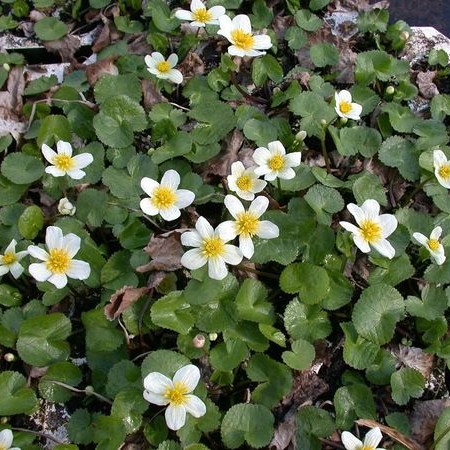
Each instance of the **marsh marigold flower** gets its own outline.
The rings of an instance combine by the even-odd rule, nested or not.
[[[192,394],[200,379],[200,370],[194,365],[190,364],[179,369],[175,374],[172,380],[159,372],[150,372],[144,379],[144,391],[143,395],[146,400],[151,403],[162,406],[168,405],[165,413],[165,417],[168,428],[174,430],[178,430],[185,425],[187,412],[197,419],[206,413],[206,406],[200,398]]]
[[[439,183],[445,188],[450,189],[450,162],[442,150],[438,149],[433,151],[433,159],[434,169],[435,175]]]
[[[200,0],[192,0],[190,6],[190,11],[180,9],[175,12],[175,16],[180,20],[184,20],[191,21],[191,26],[198,27],[204,27],[208,24],[212,25],[216,25],[219,23],[218,18],[224,15],[226,11],[223,6],[214,6],[208,9],[206,7]]]
[[[30,255],[44,262],[41,263],[34,263],[29,266],[29,272],[37,281],[41,282],[48,281],[60,289],[67,285],[68,277],[73,279],[84,280],[90,276],[90,267],[89,263],[79,260],[72,259],[79,250],[81,245],[81,239],[76,234],[70,233],[64,236],[61,229],[55,226],[49,226],[46,231],[46,237],[45,239],[48,252],[35,245],[28,246],[28,251]]]
[[[172,82],[176,84],[181,84],[183,81],[183,75],[179,70],[174,68],[178,61],[178,56],[174,53],[169,56],[166,60],[162,54],[158,52],[154,52],[149,55],[145,56],[145,62],[147,66],[147,70],[158,78],[161,79],[167,79]]]
[[[339,93],[335,92],[335,110],[338,115],[343,118],[347,118],[355,120],[360,120],[360,115],[362,111],[362,106],[357,103],[352,103],[352,96],[350,92],[346,90],[341,90]]]
[[[255,171],[256,165],[255,167],[245,168],[242,162],[236,161],[231,166],[231,174],[227,176],[228,188],[236,193],[242,199],[251,201],[255,198],[255,194],[263,190],[266,186],[267,182],[259,179]]]
[[[267,52],[261,50],[271,49],[272,45],[270,37],[267,35],[255,35],[252,33],[250,20],[248,16],[243,14],[239,14],[232,19],[225,15],[218,18],[220,27],[217,34],[224,36],[232,45],[228,49],[228,54],[242,57],[247,56],[253,57],[263,55]]]
[[[13,440],[13,435],[12,431],[8,429],[5,429],[0,432],[0,450],[20,450],[20,448],[16,447],[11,447]]]
[[[421,233],[417,232],[413,233],[413,237],[417,242],[425,247],[430,253],[431,257],[437,265],[441,265],[445,262],[446,258],[443,245],[440,243],[439,239],[442,233],[442,228],[439,226],[433,229],[431,233],[429,239]]]
[[[20,277],[24,270],[23,266],[18,262],[29,253],[25,251],[16,252],[15,249],[17,242],[13,239],[7,247],[3,255],[0,255],[0,276],[4,275],[9,272],[16,279]]]
[[[385,239],[395,231],[398,223],[396,217],[390,214],[379,214],[380,210],[380,205],[376,200],[368,199],[360,207],[352,203],[348,204],[347,208],[354,217],[359,227],[341,220],[340,224],[343,228],[352,233],[353,240],[355,244],[362,252],[366,253],[370,252],[371,247],[375,248],[380,254],[390,259],[395,256],[395,250],[392,245]]]
[[[382,434],[379,428],[375,427],[368,432],[365,437],[363,442],[356,438],[352,433],[345,431],[342,433],[341,438],[343,444],[346,450],[384,450],[381,448],[376,448],[382,439]]]

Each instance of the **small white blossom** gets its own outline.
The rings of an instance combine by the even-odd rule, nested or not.
[[[287,154],[283,144],[279,141],[274,141],[269,143],[268,144],[268,148],[260,147],[256,149],[253,155],[253,159],[259,167],[255,168],[255,173],[259,176],[264,175],[264,179],[271,182],[277,178],[289,180],[295,177],[295,172],[292,168],[300,165],[301,161],[301,152],[294,152]]]
[[[150,372],[144,379],[144,391],[143,395],[146,400],[151,403],[162,406],[168,405],[165,413],[165,417],[168,428],[175,431],[184,426],[187,412],[197,419],[206,413],[206,406],[200,398],[192,394],[200,379],[200,370],[194,365],[190,364],[179,369],[175,374],[172,380],[159,372]]]
[[[53,165],[46,167],[45,172],[50,174],[55,177],[60,177],[66,175],[73,179],[77,180],[82,178],[87,174],[82,169],[86,167],[93,162],[93,156],[89,153],[84,153],[74,156],[72,156],[73,151],[70,143],[62,141],[58,141],[56,145],[57,147],[57,152],[51,149],[48,145],[44,144],[42,146],[42,152],[46,160]]]
[[[235,220],[222,222],[219,226],[220,231],[233,239],[239,235],[239,248],[244,256],[249,259],[254,255],[254,245],[252,239],[255,235],[264,239],[271,239],[279,237],[279,230],[278,226],[267,220],[262,221],[258,218],[266,211],[270,201],[265,196],[259,196],[254,199],[246,212],[242,202],[232,195],[226,195],[224,202],[226,207]]]
[[[356,103],[352,103],[352,97],[350,92],[346,90],[342,90],[338,93],[337,91],[335,94],[335,110],[338,115],[343,118],[347,118],[355,120],[360,120],[360,115],[362,111],[362,106]]]
[[[220,280],[226,278],[228,271],[225,263],[236,265],[242,261],[243,256],[240,250],[236,246],[225,243],[233,239],[225,230],[221,230],[219,226],[214,230],[204,217],[199,217],[195,226],[196,230],[186,232],[182,234],[181,241],[184,246],[197,247],[188,251],[181,257],[181,264],[191,270],[197,269],[208,263],[208,274],[210,278]]]
[[[390,259],[395,256],[395,250],[392,246],[386,239],[389,236],[397,229],[398,222],[394,215],[388,214],[379,215],[380,209],[380,205],[376,200],[368,199],[360,207],[352,203],[348,204],[347,208],[354,217],[359,227],[341,220],[340,224],[343,228],[352,233],[353,240],[355,244],[362,252],[367,253],[371,251],[371,246],[377,250],[380,254]]]
[[[231,19],[226,14],[218,18],[220,27],[217,34],[222,35],[232,44],[228,49],[228,54],[242,57],[247,56],[253,57],[263,55],[267,52],[261,50],[271,49],[272,45],[270,37],[267,35],[256,35],[252,34],[250,18],[246,15],[240,14]]]
[[[346,450],[384,450],[381,448],[376,448],[382,439],[382,434],[379,428],[375,427],[368,432],[365,437],[363,442],[358,439],[351,432],[344,431],[341,436],[342,442]]]
[[[433,151],[433,160],[435,175],[439,183],[445,188],[450,189],[450,162],[442,150],[437,149]]]
[[[446,258],[443,245],[439,242],[442,232],[442,228],[439,226],[433,229],[431,233],[429,239],[421,233],[417,232],[413,233],[413,238],[419,243],[425,247],[430,253],[431,257],[437,265],[441,265],[445,262]]]
[[[219,24],[218,18],[225,15],[226,9],[222,6],[214,6],[208,9],[206,7],[200,0],[192,0],[190,6],[190,11],[180,9],[175,12],[175,16],[180,20],[184,20],[191,21],[191,26],[198,27],[205,27],[206,24],[215,25]]]
[[[256,167],[245,168],[242,162],[238,161],[231,164],[231,175],[227,175],[228,188],[236,193],[240,198],[250,201],[254,199],[256,193],[260,192],[266,187],[267,183],[266,181],[258,179],[258,175],[256,175],[255,170]]]
[[[183,75],[179,70],[174,68],[178,61],[178,56],[174,53],[169,56],[166,60],[162,54],[158,52],[154,52],[149,55],[145,56],[145,62],[147,66],[147,70],[158,78],[163,79],[167,79],[176,84],[181,84],[183,81]]]
[[[4,275],[9,272],[16,279],[20,277],[24,270],[21,264],[18,262],[29,253],[25,251],[16,252],[15,249],[17,242],[13,239],[7,247],[3,255],[0,255],[0,276]]]
[[[63,215],[68,215],[72,216],[74,215],[76,211],[76,207],[65,197],[64,197],[59,200],[58,207],[58,212]]]
[[[64,236],[61,229],[55,226],[49,226],[46,231],[46,237],[45,239],[48,252],[37,246],[31,245],[27,248],[30,255],[44,262],[41,263],[34,263],[29,266],[29,272],[37,281],[41,282],[48,281],[60,289],[67,285],[67,277],[80,280],[86,280],[90,275],[90,267],[89,263],[79,260],[72,259],[80,249],[81,243],[81,239],[76,234],[70,233]]]
[[[177,219],[181,214],[180,209],[188,206],[195,200],[195,194],[189,190],[181,189],[177,189],[180,183],[180,176],[175,170],[171,169],[164,173],[160,183],[148,177],[144,177],[141,181],[141,188],[149,197],[141,200],[140,205],[143,212],[151,216],[159,214],[164,220],[171,221]]]
[[[0,449],[3,450],[21,450],[20,448],[16,447],[11,447],[13,440],[13,435],[12,431],[8,429],[5,429],[0,432]]]

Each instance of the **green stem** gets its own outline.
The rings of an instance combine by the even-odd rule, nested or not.
[[[325,136],[321,141],[322,154],[325,161],[325,162],[327,173],[330,173],[331,170],[329,157],[327,152],[325,140]]]
[[[281,200],[283,193],[281,185],[281,181],[279,177],[277,177],[277,188],[279,197],[279,201],[281,201]]]
[[[104,402],[109,404],[112,405],[112,401],[105,397],[100,394],[99,394],[94,391],[88,391],[84,389],[78,389],[74,387],[64,383],[58,381],[52,380],[51,381],[51,382],[67,389],[77,393],[83,393],[86,395],[92,395],[96,397]]]
[[[437,438],[431,446],[429,450],[433,450],[437,445],[450,431],[450,426],[448,426]]]

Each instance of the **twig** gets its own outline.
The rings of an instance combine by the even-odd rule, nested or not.
[[[42,432],[16,427],[11,427],[12,430],[15,431],[25,432],[48,439],[58,444],[63,444],[61,445],[67,444],[67,442],[61,441],[51,435]]]

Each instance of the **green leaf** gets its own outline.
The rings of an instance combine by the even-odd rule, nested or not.
[[[420,120],[408,107],[403,107],[398,104],[390,102],[392,103],[387,103],[382,107],[382,111],[388,114],[390,122],[392,126],[396,131],[404,133],[410,133]]]
[[[278,135],[276,128],[269,119],[262,119],[252,118],[245,123],[243,130],[245,137],[255,142],[257,145],[262,147],[267,146],[268,143],[273,141],[277,139]]]
[[[369,158],[376,154],[380,147],[382,139],[380,134],[376,129],[360,126],[340,129],[338,139],[338,130],[333,127],[330,127],[330,131],[336,145],[338,152],[342,155],[347,156],[361,154],[366,157]]]
[[[276,83],[279,83],[283,78],[283,70],[281,66],[275,57],[271,55],[266,55],[254,59],[252,65],[252,78],[256,85],[257,86],[262,86],[267,79],[269,78]]]
[[[111,408],[111,416],[119,418],[122,422],[123,425],[126,430],[127,434],[131,434],[139,429],[142,423],[142,415],[148,408],[148,404],[142,395],[142,388],[128,388],[121,391],[115,396],[113,404]]]
[[[434,431],[434,436],[435,450],[445,450],[449,448],[450,444],[450,408],[445,408],[441,414],[436,424]]]
[[[37,400],[33,389],[26,387],[27,382],[24,376],[17,372],[9,371],[2,371],[0,374],[0,391],[2,394],[0,397],[0,416],[8,416],[18,414],[31,414],[37,406]]]
[[[268,339],[273,342],[282,347],[286,347],[286,340],[285,336],[281,331],[274,327],[270,325],[264,324],[259,324],[258,327],[262,334]]]
[[[67,34],[69,30],[67,25],[63,22],[53,17],[45,17],[34,24],[34,31],[39,39],[46,41],[50,41],[57,40],[61,38]]]
[[[353,184],[352,189],[353,194],[357,203],[358,204],[362,204],[366,200],[370,199],[374,199],[383,206],[387,206],[387,200],[385,190],[378,176],[374,174],[366,172],[356,178]]]
[[[70,386],[76,386],[81,382],[82,378],[81,370],[71,362],[64,361],[64,362],[55,363],[50,366],[45,374],[39,381],[39,391],[42,397],[50,401],[50,402],[63,403],[67,402],[72,396],[73,392],[66,388],[58,385],[53,381],[61,382]]]
[[[307,34],[301,28],[294,26],[290,26],[292,27],[287,28],[284,38],[288,41],[288,45],[291,50],[298,50],[305,46],[307,42]]]
[[[389,384],[391,375],[395,372],[396,368],[397,361],[391,353],[385,349],[381,349],[373,362],[366,370],[366,376],[369,381],[374,384],[381,385],[385,385]]]
[[[329,279],[326,270],[319,266],[308,263],[294,263],[286,267],[280,275],[280,286],[283,291],[290,294],[299,293],[299,297],[302,302],[306,304],[312,304],[319,303],[327,295],[329,288]]]
[[[443,121],[446,116],[450,115],[450,95],[444,94],[440,94],[434,96],[431,101],[430,111],[431,109],[431,115],[433,119]]]
[[[380,267],[375,268],[370,274],[368,280],[369,284],[384,283],[393,286],[397,285],[413,276],[415,272],[415,268],[411,263],[407,254],[401,254],[400,256],[392,260],[382,257],[379,258],[379,263],[377,262]]]
[[[399,405],[405,405],[411,397],[416,398],[420,398],[424,390],[425,380],[422,374],[416,370],[408,367],[404,367],[392,374],[391,378],[392,398]]]
[[[263,324],[272,324],[274,321],[274,314],[272,305],[267,300],[268,292],[264,285],[259,281],[252,279],[246,279],[241,285],[235,301],[238,317],[243,320],[247,320]]]
[[[415,143],[416,149],[424,151],[436,146],[445,145],[448,143],[449,139],[447,132],[447,129],[444,123],[436,120],[429,119],[429,120],[419,122],[414,126],[413,131],[416,135],[420,136]]]
[[[0,284],[0,305],[8,307],[12,307],[19,306],[22,301],[22,295],[18,288],[11,286],[7,284]]]
[[[27,189],[29,185],[27,184],[16,184],[10,181],[4,176],[0,175],[0,206],[15,204],[22,196]]]
[[[315,350],[314,346],[307,341],[303,340],[297,340],[292,343],[291,347],[292,351],[286,351],[282,353],[282,359],[284,363],[293,369],[298,370],[304,370],[308,369],[311,365],[315,357]]]
[[[298,410],[297,417],[297,423],[302,432],[313,435],[320,438],[325,438],[331,435],[335,431],[336,427],[330,413],[320,408],[312,406],[303,406]]]
[[[111,75],[107,74],[102,76],[95,85],[94,90],[95,99],[98,104],[102,104],[107,100],[111,98],[111,95],[117,96],[118,95],[125,95],[135,102],[140,102],[142,95],[142,90],[139,78],[134,74],[128,74]]]
[[[221,427],[221,434],[223,442],[228,448],[233,449],[238,448],[246,441],[252,448],[260,448],[269,444],[273,434],[273,430],[274,418],[269,409],[261,405],[247,404],[236,404],[228,410],[223,419]]]
[[[108,260],[101,270],[101,282],[105,288],[113,290],[119,289],[125,285],[129,286],[136,287],[138,283],[138,279],[130,264],[130,252],[122,249],[121,251],[114,253]]]
[[[40,149],[42,144],[46,144],[51,147],[57,143],[57,141],[62,140],[67,142],[71,142],[72,136],[72,131],[71,126],[68,120],[65,116],[61,115],[48,115],[42,120],[37,138],[37,144]]]
[[[71,441],[77,444],[87,444],[92,442],[92,430],[91,421],[92,421],[90,413],[84,409],[76,409],[71,415],[67,427],[68,435]]]
[[[185,356],[173,351],[165,350],[157,350],[150,353],[142,362],[141,371],[142,378],[145,378],[150,372],[160,372],[168,377],[172,378],[176,371],[185,365],[190,364],[190,360]]]
[[[25,239],[29,239],[31,240],[35,238],[44,225],[44,214],[40,208],[35,205],[31,205],[25,209],[19,218],[18,223],[18,229],[20,233]]]
[[[122,360],[116,364],[109,370],[107,382],[105,388],[107,394],[110,398],[114,398],[119,392],[128,388],[134,388],[139,389],[142,385],[140,368],[132,362],[128,360]]]
[[[340,193],[335,189],[317,184],[309,189],[304,198],[308,204],[316,213],[318,222],[324,225],[331,225],[331,215],[344,209],[345,203]]]
[[[107,320],[105,315],[102,309],[94,309],[81,314],[81,320],[86,330],[86,335],[85,339],[87,348],[99,352],[112,352],[118,349],[123,343],[124,337],[122,331],[116,328],[115,323]]]
[[[306,9],[301,9],[295,13],[295,20],[298,26],[305,30],[311,32],[317,31],[322,25],[322,20],[317,16]]]
[[[434,320],[443,315],[448,305],[448,300],[442,288],[439,288],[433,285],[428,284],[421,290],[421,298],[413,296],[408,296],[405,302],[407,312],[414,317],[421,317],[428,320]]]
[[[156,164],[160,164],[165,161],[175,158],[178,156],[183,156],[191,152],[193,143],[192,139],[191,134],[184,131],[179,131],[171,138],[167,140],[164,144],[153,151],[151,155],[152,161]]]
[[[310,48],[310,53],[311,59],[313,63],[316,67],[324,67],[328,65],[331,66],[336,65],[339,61],[339,53],[335,45],[327,42],[318,42],[320,43],[313,44]]]
[[[230,338],[225,342],[220,343],[213,348],[210,353],[210,361],[212,366],[216,369],[223,371],[230,371],[237,367],[248,355],[248,349],[246,344],[242,340]]]
[[[24,95],[34,95],[42,93],[48,91],[52,87],[58,84],[58,80],[56,75],[52,75],[48,77],[43,76],[30,82],[24,91]]]
[[[330,0],[310,0],[309,4],[309,8],[314,11],[322,9],[330,3]]]
[[[403,299],[399,292],[391,286],[380,283],[381,284],[371,285],[363,291],[353,310],[352,319],[355,327],[359,335],[376,344],[381,345],[388,343],[392,338],[394,334],[396,323],[403,317],[405,308]]]
[[[14,183],[19,184],[29,184],[39,179],[44,173],[44,165],[38,158],[24,153],[16,152],[8,155],[4,158],[1,167],[1,171],[4,176]]]
[[[93,441],[99,445],[95,446],[97,450],[108,450],[118,448],[123,444],[127,433],[124,424],[120,418],[113,416],[108,416],[98,415],[95,419],[92,425],[93,435]]]
[[[21,358],[28,364],[39,367],[43,367],[67,359],[70,353],[70,347],[68,343],[65,339],[70,335],[71,329],[71,321],[63,313],[54,313],[46,315],[38,316],[27,319],[23,321],[20,327],[17,343],[17,350]]]
[[[76,216],[85,223],[90,226],[95,228],[100,226],[104,219],[108,205],[107,206],[108,197],[107,192],[88,188],[78,194],[76,206]],[[96,208],[92,208],[94,204]]]

